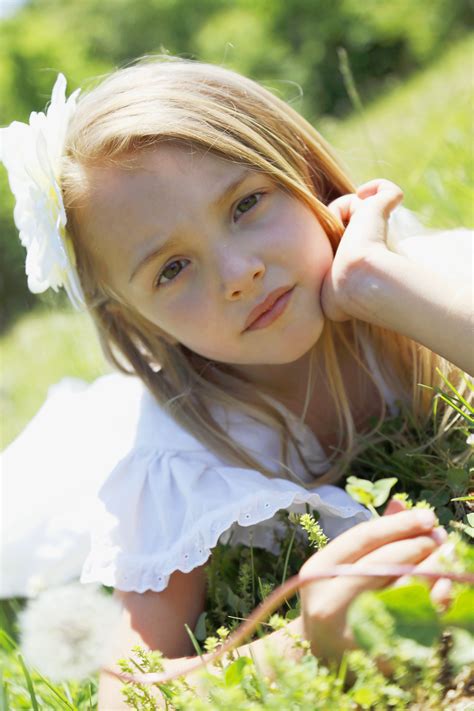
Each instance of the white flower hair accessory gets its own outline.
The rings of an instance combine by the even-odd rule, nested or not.
[[[10,186],[16,200],[14,216],[21,242],[27,251],[25,270],[27,275],[29,291],[40,294],[50,287],[57,292],[60,287],[64,287],[74,307],[79,310],[84,308],[85,302],[76,269],[76,261],[73,246],[66,230],[66,215],[59,182],[60,165],[68,123],[76,107],[76,99],[80,90],[75,91],[66,101],[66,78],[59,73],[53,89],[51,101],[46,113],[31,112],[29,124],[15,121],[6,128],[0,129],[0,160],[7,168]]]

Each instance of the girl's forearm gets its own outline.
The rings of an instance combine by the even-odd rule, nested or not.
[[[474,375],[474,326],[472,284],[460,284],[446,276],[423,269],[404,257],[389,252],[380,254],[377,264],[360,265],[357,278],[352,280],[349,290],[352,314],[361,320],[396,331],[414,340],[440,355],[469,374]]]
[[[267,660],[265,646],[269,646],[280,656],[297,661],[303,654],[303,650],[295,645],[291,635],[303,635],[303,627],[301,617],[298,617],[283,628],[253,642],[238,647],[233,654],[237,656],[247,656],[253,659],[262,675],[271,676],[272,670]],[[102,673],[100,678],[99,701],[99,711],[109,711],[129,708],[121,692],[123,682],[106,673]],[[177,670],[184,675],[189,686],[195,689],[198,695],[206,695],[206,684],[201,677],[201,671],[192,671],[186,673],[187,668],[194,669],[196,664],[196,657],[183,657],[163,660],[164,674],[172,674]],[[156,687],[149,687],[156,699],[157,707],[164,707],[164,699]],[[204,662],[211,657],[211,652],[202,656]],[[218,671],[216,667],[211,666],[207,669],[212,673]],[[118,667],[115,673],[120,674]]]
[[[272,676],[272,670],[267,658],[267,649],[269,648],[280,656],[297,661],[301,658],[304,652],[299,646],[295,645],[295,636],[303,638],[303,623],[301,615],[280,630],[267,634],[263,637],[250,643],[241,645],[235,649],[233,655],[241,657],[248,657],[252,659],[261,673],[266,676]],[[181,669],[186,675],[186,667],[195,667],[196,657],[185,657],[178,659],[165,659],[164,663],[166,672],[172,672],[176,669]],[[185,676],[188,683],[195,684],[198,691],[204,688],[200,682],[195,681],[200,672],[191,672]],[[209,660],[212,655],[209,653],[202,656],[203,661]],[[211,666],[207,669],[212,672],[216,667]]]

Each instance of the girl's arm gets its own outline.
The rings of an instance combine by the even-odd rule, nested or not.
[[[131,649],[138,644],[146,649],[160,649],[165,656],[173,658],[193,654],[193,646],[184,626],[187,623],[192,630],[205,606],[206,579],[203,565],[186,574],[178,571],[171,575],[168,586],[163,592],[147,591],[143,593],[115,591],[114,595],[123,604],[123,610],[120,629],[114,632],[115,650],[115,660],[132,655]],[[103,672],[100,676],[98,711],[112,711],[131,708],[126,705],[121,690],[124,683]],[[120,673],[120,667],[110,666],[115,672]],[[156,700],[161,700],[161,694]]]
[[[125,608],[120,648],[117,652],[117,659],[135,644],[161,650],[169,659],[165,659],[165,675],[184,674],[196,665],[196,657],[184,657],[192,652],[192,647],[184,628],[185,621],[193,628],[204,605],[205,579],[202,567],[188,574],[176,573],[171,577],[168,588],[162,593],[119,593]],[[271,674],[266,658],[266,644],[281,655],[297,660],[304,653],[294,645],[289,633],[298,633],[310,641],[315,654],[324,658],[337,659],[343,650],[355,646],[345,622],[348,605],[359,591],[387,585],[390,579],[362,578],[338,578],[311,585],[302,592],[303,616],[292,622],[284,629],[238,648],[238,654],[252,657],[264,675]],[[418,564],[436,550],[445,537],[433,532],[436,519],[427,512],[420,517],[419,512],[410,511],[361,524],[340,536],[321,551],[312,556],[302,568],[302,576],[338,563],[360,561],[361,564],[379,561],[403,564]],[[126,709],[120,690],[121,682],[103,673],[100,681],[99,710]],[[202,688],[196,673],[187,673],[187,680],[199,693]],[[157,695],[157,703],[163,700]]]
[[[123,611],[120,629],[115,634],[115,659],[132,656],[131,649],[138,644],[147,650],[159,649],[165,656],[164,668],[166,673],[173,673],[176,668],[185,674],[187,668],[195,665],[196,659],[191,641],[185,629],[185,623],[193,630],[199,616],[204,609],[206,582],[204,565],[186,574],[177,571],[171,577],[167,588],[162,592],[147,591],[143,593],[115,591],[115,595],[123,605]],[[119,711],[129,709],[121,692],[124,682],[104,672],[100,674],[98,710],[103,711]],[[271,635],[273,646],[283,654],[292,655],[296,660],[302,653],[293,647],[291,640],[281,630]],[[263,645],[264,639],[239,648],[240,655],[253,655],[257,663],[264,667],[265,663]],[[187,680],[199,693],[201,685],[195,674],[189,674]],[[291,625],[290,630],[302,634],[301,620],[295,620]],[[158,708],[163,702],[162,696],[155,687],[150,687],[156,698]],[[118,666],[110,665],[113,671],[120,674],[121,670]]]
[[[326,276],[322,291],[322,306],[328,318],[338,321],[352,317],[396,331],[418,342],[442,356],[466,372],[474,375],[473,309],[472,278],[461,284],[448,273],[437,273],[389,250],[386,245],[387,221],[391,211],[403,200],[403,193],[395,184],[385,180],[376,180],[361,186],[355,195],[342,196],[329,205],[329,209],[347,226],[330,270]],[[425,241],[429,249],[429,236]]]

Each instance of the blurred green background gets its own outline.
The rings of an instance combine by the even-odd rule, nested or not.
[[[58,71],[66,73],[69,92],[91,77],[123,65],[144,54],[164,52],[225,65],[258,80],[289,101],[330,140],[357,183],[376,176],[392,178],[405,189],[405,206],[417,210],[426,222],[442,227],[473,226],[472,179],[473,168],[472,131],[473,42],[468,30],[472,5],[469,0],[393,0],[387,3],[376,0],[218,0],[33,0],[0,18],[0,126],[15,120],[27,121],[30,112],[44,110]],[[92,328],[85,316],[72,313],[64,295],[28,293],[24,271],[24,254],[12,218],[13,199],[9,191],[5,170],[0,166],[0,349],[2,426],[0,433],[0,448],[4,447],[20,430],[43,401],[48,385],[67,373],[90,379],[106,370]]]

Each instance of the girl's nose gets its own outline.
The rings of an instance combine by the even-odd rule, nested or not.
[[[232,301],[241,298],[247,291],[255,286],[255,282],[257,282],[265,275],[265,266],[260,258],[253,256],[239,257],[229,254],[223,256],[221,267],[221,278],[226,299]]]

